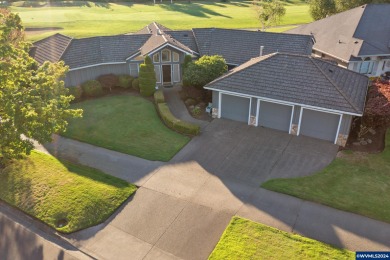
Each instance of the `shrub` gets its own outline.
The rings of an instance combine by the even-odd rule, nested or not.
[[[132,76],[125,74],[123,75],[121,75],[118,77],[119,83],[118,85],[122,88],[126,88],[125,89],[132,87],[132,83],[134,79]]]
[[[173,116],[166,103],[158,103],[157,106],[160,115],[165,124],[170,128],[182,134],[195,135],[199,134],[201,128],[197,125],[182,121]]]
[[[136,78],[132,81],[132,85],[133,89],[135,89],[137,91],[141,90],[140,89],[139,84],[139,80],[140,79]]]
[[[117,75],[113,74],[105,74],[107,75],[102,75],[97,78],[97,81],[99,81],[103,89],[108,89],[110,92],[114,87],[119,86],[119,79]]]
[[[84,95],[88,97],[95,97],[103,95],[103,90],[101,85],[99,81],[95,80],[90,80],[88,81],[87,81],[81,85]]]
[[[82,97],[83,91],[81,87],[82,86],[69,86],[71,87],[67,87],[68,91],[68,94],[74,96],[74,101],[77,101]]]
[[[155,92],[154,95],[154,99],[156,104],[160,103],[164,103],[165,101],[164,95],[162,90],[159,90]]]
[[[199,106],[195,106],[192,110],[192,114],[195,116],[197,116],[201,114],[201,108]]]
[[[364,113],[362,120],[363,125],[371,127],[386,127],[384,128],[390,127],[390,83],[384,83],[379,80],[375,80],[372,84],[368,91],[366,105]]]
[[[139,86],[141,95],[146,96],[152,96],[155,91],[156,82],[156,78],[154,68],[154,66],[150,57],[146,56],[143,64],[140,65],[139,76]]]
[[[183,82],[186,86],[190,85],[199,88],[203,88],[203,86],[217,78],[227,72],[227,67],[226,62],[223,57],[218,55],[210,56],[205,55],[198,60],[194,62],[189,63],[187,67],[184,71],[183,78]]]

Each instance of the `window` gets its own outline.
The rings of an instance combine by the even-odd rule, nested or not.
[[[130,70],[130,75],[136,77],[138,76],[139,67],[138,63],[131,63],[129,64]]]
[[[371,74],[373,69],[374,62],[372,61],[364,61],[361,63],[360,70],[359,72],[363,74]]]
[[[156,63],[160,62],[160,55],[161,54],[157,53],[153,55],[153,62],[157,62]]]
[[[173,64],[173,81],[175,82],[179,82],[180,80],[180,65],[178,64]]]
[[[173,52],[173,61],[175,62],[179,62],[179,54],[177,52]]]
[[[163,50],[162,53],[162,62],[170,62],[171,60],[171,51],[169,50]]]
[[[156,77],[156,82],[159,83],[161,82],[160,69],[160,65],[156,65],[154,66]]]

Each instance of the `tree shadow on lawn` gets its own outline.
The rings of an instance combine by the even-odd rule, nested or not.
[[[161,8],[162,8],[169,11],[180,12],[189,15],[199,17],[207,18],[211,18],[211,16],[216,16],[228,18],[232,18],[232,17],[224,15],[209,9],[205,7],[205,5],[199,3],[195,3],[187,4],[177,3],[179,4],[160,4]]]
[[[110,9],[112,5],[108,2],[99,2],[79,1],[56,1],[47,3],[47,2],[26,1],[20,6],[23,7],[32,7],[34,8],[51,7],[99,7]]]

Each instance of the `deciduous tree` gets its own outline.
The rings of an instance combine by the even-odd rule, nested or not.
[[[277,25],[280,21],[280,19],[284,16],[286,12],[286,8],[284,6],[282,2],[275,0],[253,0],[252,5],[256,13],[256,16],[260,23],[261,23],[262,29],[264,31],[270,26]]]
[[[69,104],[73,97],[67,94],[67,90],[62,80],[67,70],[63,62],[55,63],[46,62],[40,66],[35,60],[29,56],[28,52],[31,46],[23,40],[23,29],[19,16],[4,9],[0,9],[0,164],[5,165],[10,159],[19,158],[28,153],[34,148],[31,138],[41,143],[51,141],[51,135],[56,132],[65,131],[67,124],[67,119],[81,115],[82,111],[78,110],[68,109]]]

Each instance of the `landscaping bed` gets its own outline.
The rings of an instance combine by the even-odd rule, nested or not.
[[[340,249],[324,243],[298,235],[292,234],[245,219],[238,217],[233,217],[230,223],[224,232],[214,251],[210,255],[209,259],[299,259],[355,259],[355,253],[344,249]]]
[[[130,95],[122,95],[118,96],[109,96],[105,97],[72,104],[71,108],[79,108],[83,109],[83,118],[79,118],[70,120],[66,132],[62,134],[63,136],[109,149],[150,160],[159,161],[168,161],[181,149],[189,142],[190,138],[175,132],[166,127],[160,119],[152,102],[141,97]]]
[[[181,93],[180,91],[180,98],[181,98],[186,106],[189,113],[195,118],[206,121],[211,121],[212,119],[209,113],[208,114],[205,110],[208,104],[212,99],[211,95],[211,91],[209,91],[202,89],[202,90],[194,87],[188,86],[184,87],[183,85]]]
[[[270,190],[287,194],[347,211],[363,215],[371,218],[390,223],[390,201],[385,194],[390,194],[390,131],[386,132],[386,143],[384,151],[378,154],[371,154],[353,151],[343,151],[339,152],[338,157],[327,167],[321,171],[311,176],[289,179],[276,179],[270,180],[262,184],[262,187]]]
[[[132,194],[136,191],[136,186],[127,182],[99,171],[95,169],[66,162],[62,162],[50,155],[35,151],[33,151],[31,155],[23,159],[15,161],[6,167],[0,170],[0,199],[20,209],[30,215],[44,222],[58,231],[68,233],[96,225],[104,221]]]

